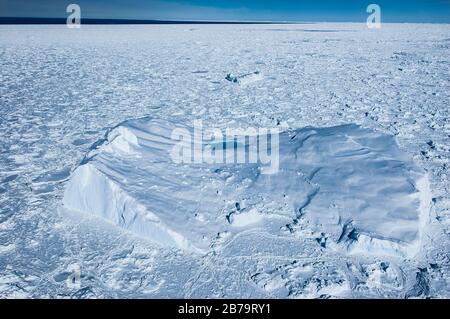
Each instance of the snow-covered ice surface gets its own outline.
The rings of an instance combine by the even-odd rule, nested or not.
[[[427,177],[413,165],[399,149],[391,136],[370,131],[354,125],[345,125],[329,128],[310,128],[287,131],[278,135],[278,142],[270,149],[280,157],[278,171],[268,175],[258,163],[237,164],[233,161],[214,163],[175,163],[170,154],[178,142],[171,137],[174,128],[182,128],[195,134],[193,129],[175,122],[144,118],[126,121],[109,132],[103,142],[87,155],[81,166],[76,169],[66,186],[63,203],[65,209],[101,217],[134,233],[163,245],[203,254],[214,252],[227,243],[215,244],[218,235],[226,235],[229,240],[238,236],[244,242],[249,234],[283,236],[283,230],[287,231],[287,239],[293,239],[294,246],[306,238],[315,240],[324,248],[341,248],[352,253],[414,257],[417,252],[421,235],[421,226],[426,223],[431,199]],[[233,157],[233,153],[244,154],[251,146],[250,141],[236,147],[233,138],[227,136],[220,144],[226,148],[226,157]],[[194,152],[201,153],[217,141],[206,141]],[[193,154],[198,159],[200,154]]]
[[[448,168],[450,155],[450,25],[383,24],[382,30],[368,30],[364,24],[306,24],[296,25],[82,26],[80,30],[57,26],[0,26],[0,297],[140,297],[280,297],[284,298],[427,297],[450,297],[450,201]],[[177,126],[190,127],[197,118],[212,127],[280,127],[280,173],[272,175],[260,175],[258,165],[196,165],[174,164],[167,154],[169,132]],[[75,286],[68,281],[74,268],[80,267],[80,278]],[[226,80],[233,75],[238,81]]]

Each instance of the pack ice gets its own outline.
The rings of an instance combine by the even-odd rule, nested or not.
[[[198,253],[208,253],[221,237],[222,245],[232,238],[251,232],[262,232],[277,236],[293,236],[317,239],[317,249],[328,248],[348,254],[360,254],[413,256],[419,248],[421,231],[427,220],[430,198],[427,177],[399,148],[394,137],[352,124],[334,127],[290,129],[279,134],[279,146],[270,150],[279,152],[279,172],[272,174],[262,174],[259,164],[175,164],[169,155],[176,141],[170,139],[173,128],[184,128],[192,131],[189,125],[146,117],[124,122],[108,132],[103,140],[96,143],[79,167],[74,171],[66,187],[63,202],[65,208],[82,213],[101,217],[131,232],[160,244]]]

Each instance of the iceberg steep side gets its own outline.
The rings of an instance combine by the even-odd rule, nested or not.
[[[150,212],[142,205],[123,191],[119,186],[99,171],[92,165],[88,163],[79,167],[72,176],[71,181],[66,188],[63,200],[63,205],[71,210],[103,218],[135,234],[166,245],[178,247],[187,250],[192,250],[198,252],[203,252],[192,246],[189,241],[175,231],[167,227],[156,214]]]

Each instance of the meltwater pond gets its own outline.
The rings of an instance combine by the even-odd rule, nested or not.
[[[176,163],[170,155],[177,142],[170,136],[177,127],[193,133],[193,128],[185,124],[147,117],[123,122],[108,133],[105,139],[99,142],[72,175],[66,187],[63,202],[65,209],[97,216],[163,246],[170,246],[194,253],[206,254],[225,245],[235,237],[258,232],[284,237],[317,238],[318,248],[325,247],[347,254],[413,256],[419,248],[421,229],[426,222],[429,214],[430,195],[427,177],[398,147],[394,137],[352,124],[323,128],[308,127],[280,132],[278,145],[272,144],[271,152],[279,153],[279,170],[266,175],[259,163],[234,164]],[[208,147],[208,142],[203,142],[202,147]]]

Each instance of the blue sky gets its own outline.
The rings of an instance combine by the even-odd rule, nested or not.
[[[368,15],[365,10],[368,4],[373,3],[380,4],[382,11],[382,21],[387,22],[441,22],[450,23],[450,0],[307,0],[148,0],[73,0],[69,1],[59,0],[0,0],[0,16],[19,17],[66,17],[65,8],[69,3],[76,3],[81,6],[82,18],[112,18],[135,19],[210,20],[258,21],[341,21],[364,22]]]

